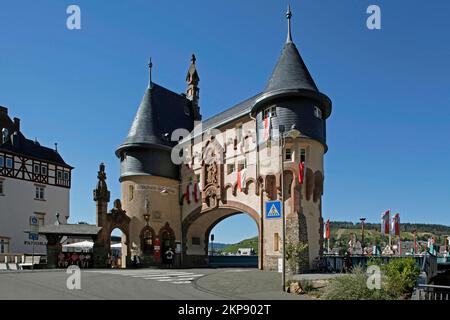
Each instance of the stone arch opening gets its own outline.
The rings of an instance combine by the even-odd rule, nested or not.
[[[217,208],[208,210],[198,210],[193,212],[183,221],[184,247],[184,260],[185,264],[193,266],[206,266],[210,264],[208,252],[210,239],[210,234],[212,229],[221,222],[230,217],[240,214],[248,214],[256,224],[258,235],[258,267],[262,269],[262,247],[261,216],[253,209],[244,204],[232,201],[228,201],[226,205],[222,205]]]
[[[126,268],[127,264],[127,258],[129,257],[128,250],[128,241],[129,237],[127,228],[119,225],[115,225],[110,228],[109,236],[107,240],[107,248],[108,254],[107,263],[107,267],[114,268]]]

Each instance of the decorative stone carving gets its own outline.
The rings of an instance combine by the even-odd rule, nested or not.
[[[111,208],[111,213],[114,214],[125,214],[126,212],[126,211],[122,209],[122,205],[120,199],[116,199],[114,202],[114,206],[112,210]]]
[[[99,202],[109,202],[110,200],[110,193],[107,188],[106,179],[105,166],[102,162],[99,167],[98,176],[98,180],[97,185],[95,190],[94,188],[93,195],[94,201]]]
[[[203,167],[202,171],[205,183],[204,183],[202,195],[203,201],[209,208],[214,208],[218,206],[221,199],[222,199],[223,181],[223,149],[217,141],[212,136],[209,141],[205,144],[202,167]]]

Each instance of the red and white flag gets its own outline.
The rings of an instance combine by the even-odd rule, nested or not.
[[[330,239],[330,220],[328,219],[325,224],[324,233],[324,239]]]
[[[264,120],[264,130],[263,137],[264,141],[265,141],[269,140],[270,136],[271,124],[271,118],[269,114]]]
[[[304,180],[305,164],[303,161],[299,163],[298,178],[300,186],[302,183],[303,185]]]
[[[245,185],[246,174],[246,170],[245,167],[242,171],[238,169],[237,176],[237,187],[241,192]]]
[[[382,215],[381,220],[381,233],[384,234],[389,234],[390,228],[390,210],[386,210]]]
[[[398,236],[400,236],[400,216],[398,212],[392,219],[391,226],[391,235]]]

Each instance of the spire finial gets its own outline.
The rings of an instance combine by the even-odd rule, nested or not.
[[[148,64],[149,70],[149,81],[148,88],[150,89],[152,85],[152,68],[153,66],[152,61],[150,56]]]
[[[195,64],[196,62],[196,58],[195,54],[192,54],[191,59],[192,64]]]
[[[291,30],[291,20],[292,14],[291,9],[289,4],[288,7],[286,14],[286,18],[288,19],[288,33],[286,42],[289,43],[293,42],[292,41]]]

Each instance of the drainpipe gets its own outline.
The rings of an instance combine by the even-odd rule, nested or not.
[[[249,116],[255,122],[256,144],[256,175],[257,187],[259,188],[260,200],[260,227],[259,242],[259,246],[260,250],[259,255],[260,265],[258,269],[263,270],[263,253],[264,247],[263,249],[264,239],[263,234],[264,214],[263,191],[262,184],[260,187],[259,178],[260,173],[259,162],[259,144],[258,129],[256,117],[252,116],[251,112],[250,111]]]

